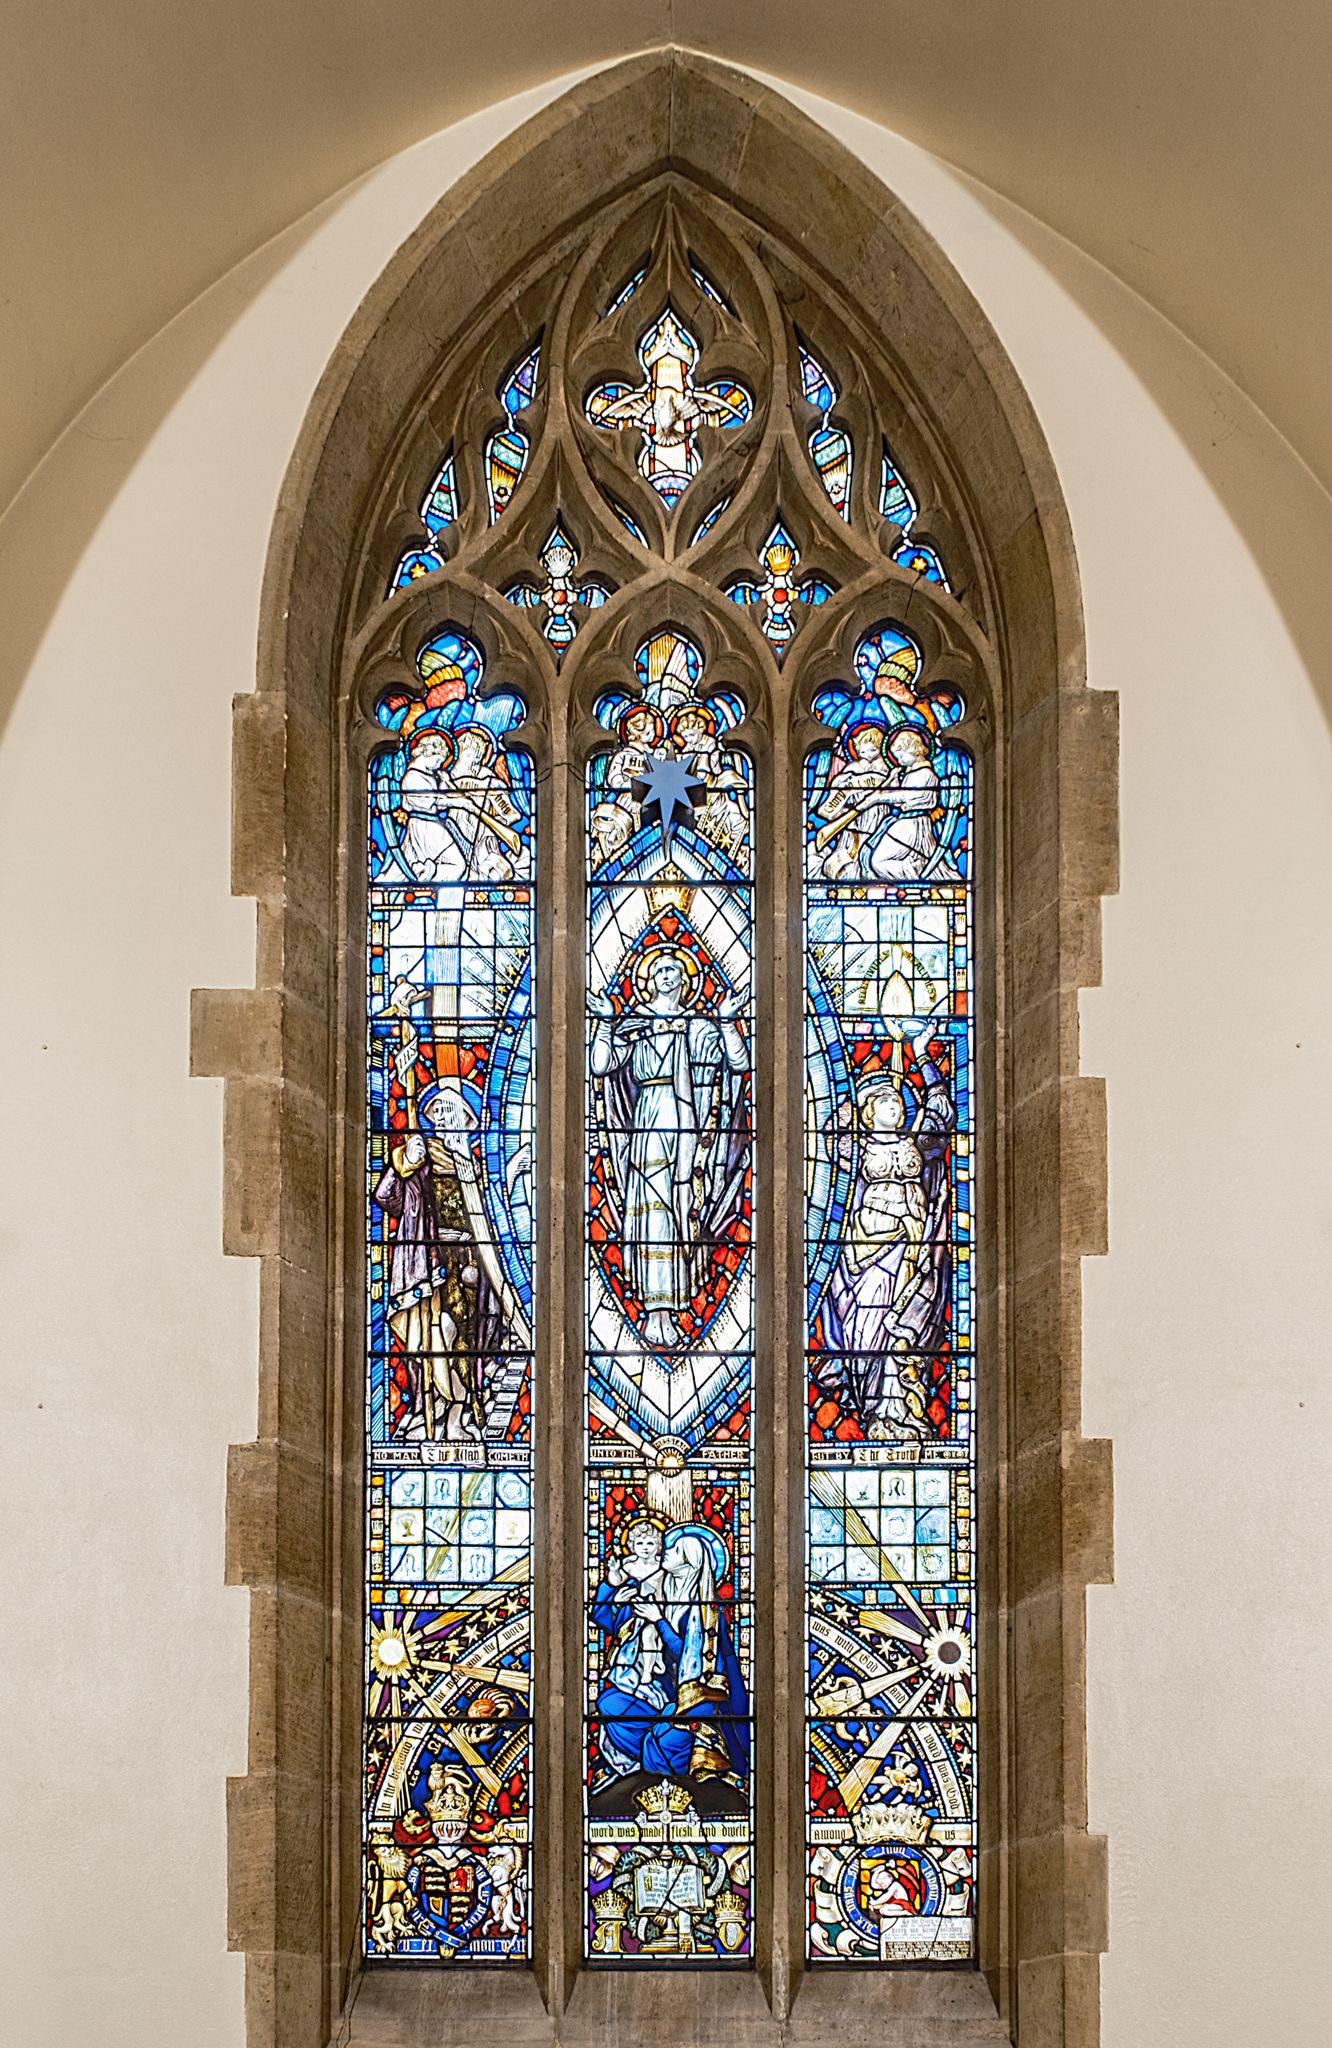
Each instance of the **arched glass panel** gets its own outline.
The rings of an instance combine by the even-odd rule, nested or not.
[[[722,737],[743,712],[734,696],[708,693],[699,650],[682,634],[663,628],[638,649],[634,689],[605,694],[596,713],[617,744],[593,756],[587,783],[586,1517],[588,1606],[585,1744],[585,1871],[589,1959],[623,1964],[746,1960],[752,1952],[753,1792],[753,1430],[754,1426],[752,793],[749,761]]]
[[[386,691],[377,712],[389,743],[372,758],[369,787],[366,1260],[367,1328],[366,1954],[375,1958],[477,1962],[523,1961],[530,1952],[531,1617],[533,1500],[532,1353],[535,1325],[534,811],[531,758],[505,741],[524,709],[509,693],[482,698],[483,657],[466,634],[441,631],[418,657],[418,689]]]
[[[854,453],[850,435],[830,422],[830,415],[840,396],[839,387],[829,372],[803,340],[798,351],[803,396],[821,417],[808,436],[808,448],[821,482],[831,503],[842,518],[849,520]]]
[[[964,588],[973,586],[966,531],[936,507],[935,462],[872,348],[726,208],[661,190],[616,206],[569,263],[535,272],[443,372],[383,493],[383,540],[353,686],[376,720],[369,778],[367,1329],[366,1953],[379,1960],[612,1968],[780,1966],[792,1923],[775,1875],[800,1808],[810,1963],[958,1962],[973,1957],[973,1041],[971,761],[957,736],[982,637],[949,594],[939,534]],[[803,1577],[767,1472],[798,1430],[806,1436]],[[558,1781],[544,1838],[532,1816],[533,1728],[548,1762],[577,1755],[582,1813],[568,1830]],[[546,1264],[537,1271],[535,1133],[554,1172],[581,1155],[581,1183],[554,1190]],[[536,902],[536,758],[550,818],[550,874]],[[557,996],[537,1058],[537,930]],[[786,1250],[804,1225],[806,1302],[795,1302]],[[804,988],[803,1052],[786,1039],[791,983]],[[540,1460],[536,1423],[584,1457]],[[803,801],[803,860],[792,864],[784,827]],[[804,1619],[800,1674],[779,1653]],[[569,1019],[580,953],[586,1013]],[[787,1197],[799,1143],[806,1186]]]
[[[539,339],[502,381],[496,392],[507,416],[505,423],[495,428],[487,439],[485,451],[485,476],[490,523],[496,522],[506,510],[525,472],[530,452],[529,436],[516,424],[517,416],[525,411],[535,398],[541,351]]]
[[[976,1826],[974,1707],[974,1052],[971,768],[947,735],[963,709],[956,693],[917,694],[921,651],[903,630],[886,623],[859,642],[851,682],[824,690],[814,707],[830,738],[806,760],[804,813],[806,1166],[808,1959],[816,1964],[971,1960]]]

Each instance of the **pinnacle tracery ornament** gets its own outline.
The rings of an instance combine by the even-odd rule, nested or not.
[[[572,642],[578,627],[577,608],[592,610],[604,605],[612,594],[606,584],[597,578],[574,579],[573,572],[578,560],[577,548],[557,522],[545,543],[540,558],[548,579],[539,587],[526,579],[515,580],[504,593],[510,603],[526,608],[545,608],[546,616],[541,630],[560,655]]]
[[[727,586],[727,595],[739,606],[763,604],[762,629],[780,656],[790,644],[797,630],[793,606],[822,606],[834,593],[826,579],[812,575],[799,578],[800,550],[783,524],[778,520],[760,551],[760,564],[765,573],[761,582],[738,577]]]
[[[600,384],[587,398],[588,419],[606,430],[637,428],[642,436],[638,460],[640,472],[669,506],[673,506],[702,466],[696,435],[705,423],[731,429],[743,425],[752,413],[752,400],[741,385],[731,382],[700,386],[693,380],[699,345],[669,306],[641,339],[638,352],[646,377],[636,390],[617,383]]]

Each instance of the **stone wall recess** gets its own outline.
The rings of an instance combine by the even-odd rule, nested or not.
[[[1105,1089],[1078,1071],[1078,993],[1099,978],[1099,900],[1117,884],[1117,699],[1087,688],[1076,565],[1054,467],[1020,383],[984,317],[933,241],[860,163],[766,86],[693,54],[669,48],[598,73],[529,122],[452,189],[397,255],[352,322],[316,391],[283,488],[268,559],[257,688],[234,702],[233,889],[258,901],[256,986],[193,994],[192,1070],[224,1077],[224,1250],[261,1261],[258,1436],[228,1459],[227,1578],[250,1589],[250,1769],[229,1786],[229,1941],[246,1955],[249,2048],[475,2043],[1019,2043],[1024,2048],[1094,2048],[1107,1911],[1105,1843],[1086,1830],[1085,1587],[1112,1575],[1110,1447],[1080,1435],[1080,1259],[1105,1250]],[[730,663],[752,709],[742,734],[769,781],[766,1012],[779,1076],[795,1015],[786,962],[798,898],[790,853],[812,692],[857,620],[908,617],[938,679],[965,682],[993,892],[982,922],[982,1072],[992,1111],[979,1191],[995,1237],[981,1302],[994,1396],[984,1418],[980,1547],[987,1558],[982,1969],[975,1972],[803,1973],[788,1879],[797,1817],[781,1710],[794,1693],[791,1556],[773,1541],[766,1676],[777,1704],[762,1806],[773,1849],[759,1966],[752,1976],[578,1971],[572,1915],[547,1908],[532,1973],[361,1972],[357,1953],[360,1624],[359,1019],[362,807],[371,695],[446,617],[477,633],[495,674],[520,677],[531,708],[526,733],[549,791],[541,854],[556,904],[543,951],[552,1099],[578,1093],[576,878],[571,802],[591,739],[588,695],[644,625],[669,617]],[[821,318],[849,338],[858,369],[844,396],[852,430],[881,415],[923,496],[918,528],[948,550],[956,599],[897,569],[819,497],[785,403],[758,407],[744,451],[719,452],[709,475],[733,500],[700,548],[684,548],[701,484],[668,520],[622,450],[597,445],[567,402],[595,348],[576,309],[622,284],[638,239],[684,231],[740,264],[736,296],[774,356],[797,315],[816,343]],[[551,363],[531,468],[498,526],[473,513],[444,571],[384,600],[430,461],[451,437],[475,450],[478,399],[544,321]],[[810,566],[836,566],[838,592],[780,670],[756,625],[718,597],[718,584],[752,558],[775,504],[801,521]],[[584,560],[620,586],[559,667],[529,617],[494,601],[496,584],[532,567],[552,505],[577,527]],[[538,1673],[551,1705],[543,1769],[548,1881],[572,1827],[565,1651],[571,1518],[552,1501]],[[780,1527],[794,1468],[793,1362],[781,1306],[794,1267],[785,1162],[794,1102],[774,1077],[768,1101],[774,1423],[769,1469]],[[571,1126],[546,1107],[547,1250],[581,1244]],[[576,1317],[553,1311],[539,1367],[551,1446],[571,1445]],[[606,506],[623,502],[655,545],[641,550]]]

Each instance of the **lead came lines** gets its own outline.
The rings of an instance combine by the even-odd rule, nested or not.
[[[764,673],[827,661],[844,589],[862,577],[868,545],[922,586],[951,590],[923,491],[879,434],[860,445],[867,387],[853,350],[786,328],[789,392],[763,376],[782,342],[744,267],[701,260],[668,201],[651,235],[602,248],[583,334],[557,311],[490,338],[464,400],[430,399],[439,434],[403,491],[382,569],[385,674],[368,789],[365,1953],[378,1961],[525,1965],[534,1951],[531,1849],[533,1527],[540,1501],[532,1379],[543,1305],[536,1250],[536,963],[537,905],[534,762],[513,740],[531,671],[538,727],[555,728],[561,676],[592,674],[600,730],[586,782],[583,1734],[583,1959],[594,1967],[749,1966],[755,1950],[754,1758],[771,1706],[753,1699],[754,1429],[771,1426],[755,1401],[755,933],[754,768],[734,729],[769,708]],[[923,643],[888,616],[844,641],[815,709],[830,735],[806,766],[807,1779],[808,1956],[817,1965],[967,1960],[974,1954],[974,1268],[970,762],[952,740],[962,697],[926,688]],[[638,625],[621,600],[647,551],[688,563],[715,596],[710,661],[659,590]],[[748,469],[779,444],[807,464],[808,492],[779,464],[756,497]],[[450,624],[436,593],[456,586],[469,630]],[[795,440],[758,430],[783,408]]]
[[[532,1472],[531,1364],[537,1294],[533,1269],[535,1099],[531,761],[503,745],[524,709],[515,697],[479,697],[485,664],[468,636],[445,630],[417,658],[418,688],[385,692],[378,709],[387,744],[371,763],[367,1132],[368,1545],[366,1704],[365,1943],[368,1956],[446,1962],[522,1962],[530,1955]]]
[[[747,1959],[752,1949],[753,1842],[751,1669],[752,1301],[748,1253],[752,1223],[752,937],[746,872],[750,834],[749,766],[722,738],[734,710],[708,700],[698,650],[682,634],[662,629],[638,649],[635,697],[605,697],[597,714],[619,745],[593,759],[588,784],[587,1650],[585,1819],[588,1961],[624,1966]]]
[[[974,1726],[971,1130],[970,767],[946,736],[962,709],[957,697],[918,697],[921,651],[903,631],[885,625],[861,641],[853,685],[829,689],[814,707],[834,736],[806,762],[805,843],[807,1362],[808,1959],[816,1965],[970,1960],[974,1954]]]

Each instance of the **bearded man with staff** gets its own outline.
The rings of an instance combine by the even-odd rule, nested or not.
[[[486,1419],[485,1362],[509,1346],[527,1347],[531,1337],[515,1293],[506,1279],[485,1211],[479,1172],[470,1146],[477,1119],[457,1076],[442,1071],[423,1087],[417,1074],[422,1045],[410,1013],[422,994],[409,981],[397,982],[382,1013],[397,1019],[402,1039],[393,1066],[403,1091],[405,1128],[390,1146],[388,1162],[372,1192],[373,1203],[396,1223],[390,1259],[387,1322],[403,1353],[408,1399],[402,1436],[461,1441],[480,1439]],[[436,1064],[442,1064],[448,1047],[435,1046]]]

